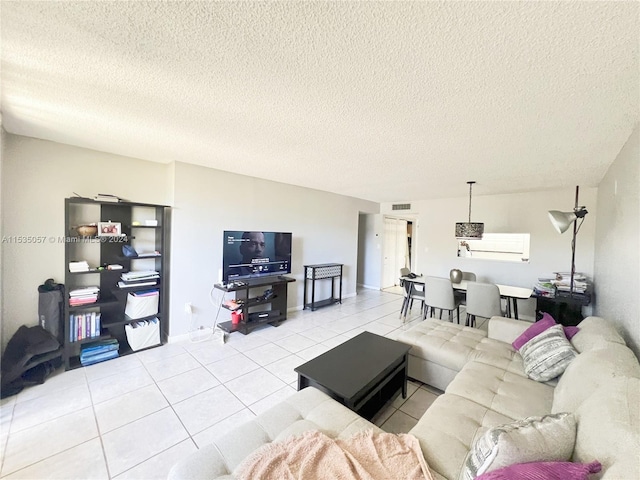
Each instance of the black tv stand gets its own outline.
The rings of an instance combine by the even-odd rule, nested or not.
[[[287,289],[288,283],[296,282],[294,278],[283,276],[270,276],[268,277],[241,279],[244,285],[236,286],[216,284],[215,288],[225,292],[221,300],[221,306],[227,310],[240,312],[242,319],[237,325],[230,321],[219,323],[218,327],[229,333],[239,331],[245,335],[259,325],[267,323],[277,326],[287,318]],[[225,298],[227,292],[235,292],[238,306],[230,306],[225,304]],[[251,292],[251,289],[271,288],[273,295],[267,299],[263,296],[264,291],[256,292]],[[272,312],[267,315],[256,315]]]

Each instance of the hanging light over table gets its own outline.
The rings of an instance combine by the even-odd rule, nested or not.
[[[469,215],[468,222],[462,222],[456,223],[455,232],[455,236],[458,238],[477,239],[481,239],[483,235],[484,229],[484,223],[471,222],[471,205],[472,189],[472,185],[476,183],[475,181],[468,181],[469,187]]]

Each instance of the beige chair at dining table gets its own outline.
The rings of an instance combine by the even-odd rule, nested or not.
[[[449,313],[449,319],[453,322],[453,311],[456,310],[458,323],[460,323],[460,299],[455,296],[450,278],[427,276],[424,281],[425,285],[425,301],[426,307],[424,313],[425,319],[430,309],[432,317],[436,308],[440,310],[439,318],[442,318],[442,311],[446,309]]]
[[[466,326],[475,327],[476,321],[476,317],[489,318],[496,316],[503,316],[500,291],[498,286],[494,284],[477,282],[470,282],[467,284],[466,297]]]

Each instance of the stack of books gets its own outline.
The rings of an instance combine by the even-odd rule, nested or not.
[[[556,288],[553,282],[553,279],[546,277],[540,277],[533,288],[535,294],[540,297],[545,297],[554,298],[556,293]]]
[[[95,303],[98,299],[100,289],[96,286],[87,287],[71,290],[69,293],[69,305],[73,307]]]
[[[69,262],[69,271],[72,273],[83,272],[87,272],[89,271],[89,267],[88,262],[84,261],[79,261],[75,262]]]
[[[128,288],[142,286],[153,286],[157,284],[160,277],[157,271],[148,270],[146,271],[136,271],[126,272],[121,275],[121,281],[118,282],[118,287],[123,288]]]
[[[554,272],[553,274],[547,277],[540,277],[534,287],[534,292],[539,296],[553,298],[559,295],[566,294],[571,291],[571,272]],[[573,292],[579,294],[584,294],[588,288],[588,281],[586,277],[583,273],[574,273],[574,287]]]
[[[571,272],[555,272],[555,286],[559,292],[570,292]],[[574,285],[573,292],[583,294],[587,290],[588,284],[586,276],[582,273],[577,273],[577,271],[574,275]]]
[[[80,341],[89,338],[95,338],[100,336],[101,326],[101,314],[97,312],[89,312],[70,316],[69,321],[70,322],[69,337],[69,341],[72,342]]]
[[[80,355],[80,361],[83,366],[85,366],[97,363],[114,358],[118,357],[119,342],[115,339],[109,339],[101,341],[87,344],[82,347]]]

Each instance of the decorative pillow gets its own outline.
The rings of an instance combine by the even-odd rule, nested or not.
[[[478,437],[467,456],[459,480],[471,480],[484,473],[517,463],[522,463],[540,461],[569,461],[574,450],[576,431],[576,422],[574,416],[570,413],[560,413],[539,417],[531,417],[489,429],[482,436]]]
[[[552,379],[562,374],[570,363],[578,354],[566,337],[561,325],[557,325],[547,329],[530,340],[519,349],[523,359],[525,373],[532,379],[540,382],[544,382]]]
[[[527,342],[539,334],[551,327],[555,326],[557,324],[553,317],[544,311],[542,318],[534,323],[518,337],[516,339],[512,344],[515,350],[519,350]],[[570,340],[579,330],[579,328],[575,326],[568,326],[563,328],[566,338]]]
[[[588,464],[565,462],[540,462],[516,464],[477,476],[475,480],[542,480],[587,480],[590,473],[597,473],[601,471],[601,465],[597,460]]]

